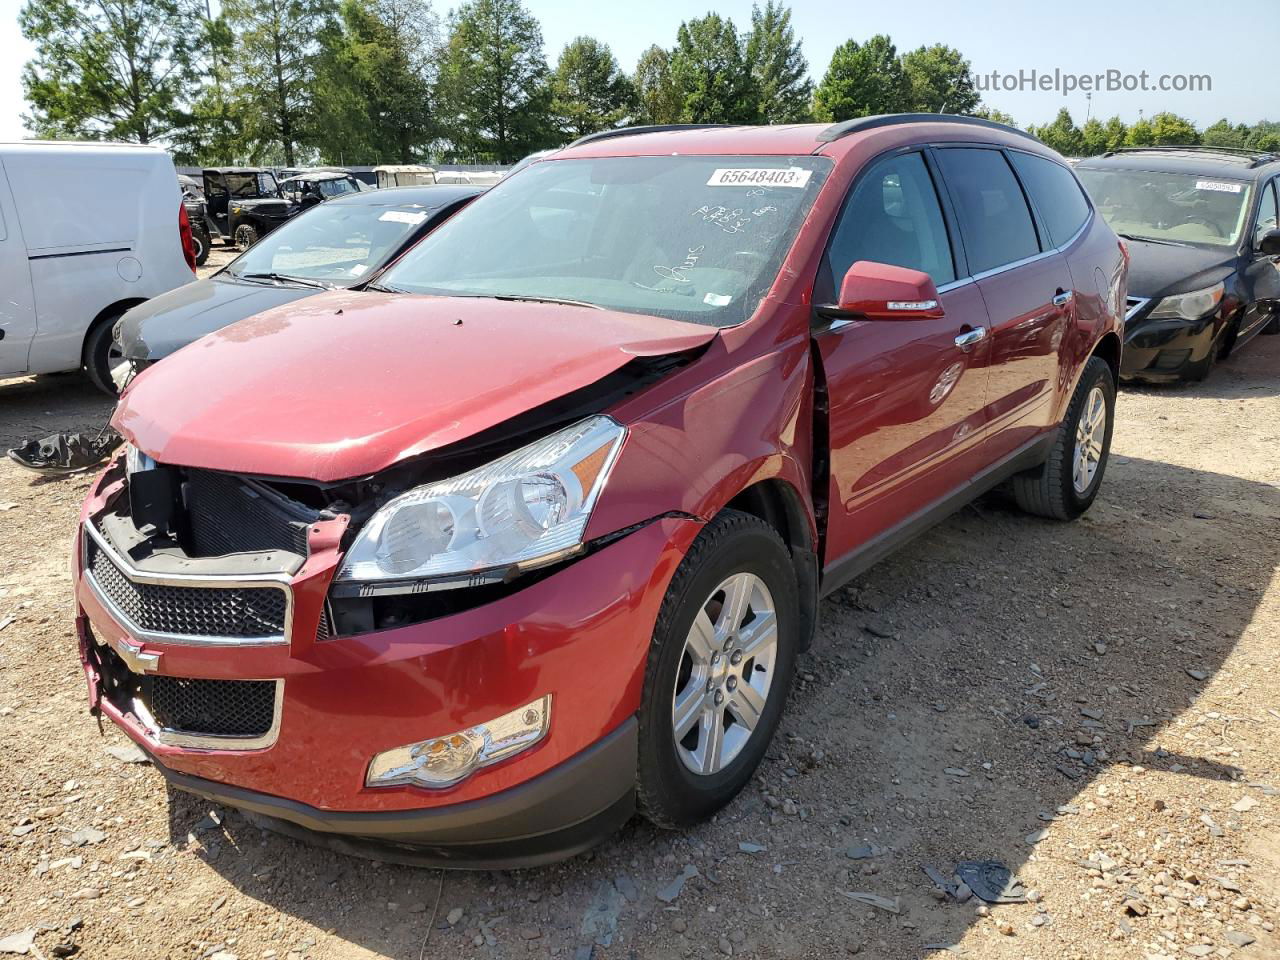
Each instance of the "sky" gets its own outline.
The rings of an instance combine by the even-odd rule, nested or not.
[[[983,93],[984,103],[1012,115],[1019,125],[1048,122],[1065,105],[1080,124],[1088,113],[1105,118],[1118,113],[1127,123],[1167,108],[1203,127],[1226,115],[1235,123],[1280,118],[1280,99],[1275,95],[1274,70],[1280,39],[1280,16],[1238,15],[1205,0],[1165,0],[1159,4],[1124,0],[1072,0],[1064,4],[938,0],[895,2],[860,0],[792,0],[793,22],[816,83],[822,77],[834,47],[848,39],[864,40],[877,33],[888,33],[900,51],[940,41],[957,48],[970,60],[974,74],[1065,73],[1087,76],[1111,70],[1135,76],[1146,70],[1153,85],[1163,75],[1209,75],[1211,91],[1097,91],[1089,102],[1081,91],[1046,90],[994,91]],[[717,0],[691,6],[687,0],[602,0],[524,0],[541,22],[549,62],[576,36],[588,33],[609,44],[622,67],[630,73],[640,53],[652,43],[672,47],[680,22],[711,10],[731,18],[741,30],[749,24],[751,0]],[[0,0],[0,142],[27,136],[20,118],[25,109],[20,81],[22,65],[33,52],[16,25],[21,0]],[[436,10],[444,15],[451,4],[436,2]],[[1263,8],[1273,8],[1278,0],[1263,0]]]

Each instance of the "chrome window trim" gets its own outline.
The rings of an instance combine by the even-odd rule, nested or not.
[[[278,739],[281,723],[284,693],[284,680],[276,678],[272,722],[267,732],[260,736],[218,736],[194,733],[160,726],[144,703],[138,697],[131,700],[131,710],[143,726],[147,737],[157,744],[199,750],[230,750],[245,751],[263,749],[273,746]]]
[[[97,582],[88,566],[87,542],[81,543],[81,569],[85,580],[98,600],[111,616],[135,638],[160,643],[194,646],[242,647],[289,644],[291,638],[294,609],[294,599],[289,578],[279,574],[255,574],[239,576],[204,576],[192,574],[156,574],[139,570],[116,550],[90,521],[82,524],[87,536],[133,582],[168,586],[222,589],[275,587],[285,594],[284,633],[252,637],[223,637],[170,633],[146,630],[132,621],[106,593]]]
[[[1126,312],[1124,318],[1126,322],[1143,309],[1149,303],[1151,298],[1126,297]]]

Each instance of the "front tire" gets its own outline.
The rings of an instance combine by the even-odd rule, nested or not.
[[[235,239],[235,246],[242,252],[247,250],[260,239],[258,232],[254,226],[248,223],[237,226],[234,237]]]
[[[1073,520],[1089,509],[1100,488],[1108,459],[1112,436],[1116,391],[1113,375],[1107,362],[1096,356],[1089,359],[1058,430],[1051,453],[1042,466],[1012,477],[1012,488],[1017,505],[1028,513],[1059,520]]]
[[[799,594],[790,553],[776,530],[752,515],[726,509],[700,533],[672,579],[657,619],[648,659],[640,712],[637,794],[639,812],[659,827],[685,826],[706,819],[730,801],[749,781],[773,737],[789,690],[799,638]]]

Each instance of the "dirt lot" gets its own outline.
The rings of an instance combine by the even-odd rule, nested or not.
[[[713,822],[681,834],[635,822],[592,854],[537,872],[447,874],[347,859],[259,831],[238,815],[171,793],[153,768],[116,758],[127,739],[88,717],[70,618],[67,542],[86,479],[43,482],[0,462],[0,939],[34,929],[38,957],[74,943],[85,958],[391,958],[552,956],[570,958],[945,956],[1012,958],[1279,957],[1280,785],[1280,338],[1261,338],[1200,387],[1123,391],[1111,466],[1100,500],[1082,522],[1060,526],[1019,515],[994,495],[954,517],[823,605],[820,642],[803,660],[780,736],[754,785]],[[0,445],[60,427],[89,428],[109,407],[73,375],[0,383]],[[1030,902],[989,908],[939,899],[922,868],[1000,858],[1020,876]],[[849,896],[866,892],[884,898],[888,911]]]

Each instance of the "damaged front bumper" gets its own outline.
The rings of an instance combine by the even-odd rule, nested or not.
[[[327,601],[345,518],[317,520],[306,527],[306,554],[287,571],[278,556],[262,550],[209,558],[148,554],[109,521],[125,485],[118,461],[93,487],[83,509],[74,562],[81,653],[92,704],[147,750],[173,786],[270,818],[271,825],[346,850],[388,858],[482,866],[542,863],[583,849],[627,819],[633,808],[635,721],[652,630],[667,583],[699,528],[698,520],[661,517],[491,600],[411,624],[342,635]],[[370,760],[381,751],[472,727],[550,694],[556,707],[547,734],[532,747],[445,788],[365,785]]]

